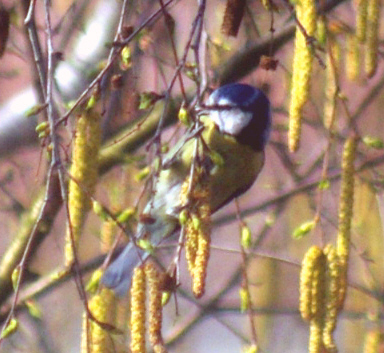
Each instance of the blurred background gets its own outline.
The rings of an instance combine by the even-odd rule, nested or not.
[[[337,232],[342,150],[345,139],[353,133],[360,138],[355,159],[355,189],[347,301],[338,318],[335,340],[340,352],[382,352],[383,297],[383,166],[384,162],[382,116],[384,105],[383,24],[379,0],[377,6],[378,39],[373,48],[355,38],[359,30],[359,5],[365,1],[318,1],[318,31],[324,30],[326,40],[319,35],[313,45],[314,56],[309,97],[304,109],[300,149],[293,154],[288,151],[287,133],[295,28],[292,4],[281,0],[266,3],[256,0],[247,0],[238,36],[227,36],[221,28],[227,2],[221,0],[199,1],[172,1],[58,0],[48,4],[40,0],[32,1],[34,11],[28,27],[23,23],[30,6],[30,1],[3,0],[0,5],[0,320],[4,323],[14,299],[9,275],[21,259],[43,203],[49,165],[47,154],[48,138],[38,138],[35,127],[47,118],[44,89],[36,61],[47,71],[47,33],[53,35],[53,96],[56,106],[56,117],[66,119],[58,130],[61,159],[65,168],[70,166],[75,115],[66,113],[96,78],[100,92],[98,107],[102,117],[102,152],[105,159],[100,169],[95,199],[113,213],[136,205],[144,186],[137,176],[152,159],[146,147],[163,115],[162,141],[172,144],[186,131],[176,117],[182,101],[192,102],[197,93],[203,102],[207,92],[225,83],[239,81],[262,88],[270,98],[273,109],[273,128],[263,171],[251,189],[239,199],[239,207],[252,235],[252,246],[243,258],[241,253],[239,224],[234,201],[213,216],[212,240],[205,295],[197,301],[191,291],[191,280],[182,256],[179,288],[163,310],[163,338],[169,352],[239,352],[256,342],[261,352],[308,352],[309,327],[299,314],[299,281],[301,261],[310,246],[334,243]],[[0,343],[0,352],[80,352],[84,305],[71,272],[56,280],[50,275],[63,268],[66,218],[58,191],[32,243],[15,313],[19,324],[17,331]],[[106,256],[99,237],[104,222],[91,210],[84,225],[77,256],[85,283]],[[239,291],[244,283],[244,270],[250,285],[250,310],[241,313]],[[110,352],[128,352],[128,335],[111,335]],[[331,82],[335,104],[335,122],[331,131],[325,122]],[[149,92],[167,96],[143,110],[140,105],[143,95]],[[376,50],[377,69],[367,75],[365,61],[368,50]],[[174,253],[173,247],[163,251],[160,261],[167,267]],[[154,124],[135,139],[135,132],[140,129],[143,117]],[[117,52],[123,44],[129,54],[125,58]],[[51,15],[51,28],[47,31],[46,11]],[[300,231],[302,225],[317,223],[307,231]],[[108,155],[108,150],[121,145],[121,149]],[[368,344],[376,336],[374,351]],[[328,56],[335,46],[339,54]],[[197,31],[198,23],[202,23],[201,32]],[[131,127],[139,121],[138,129]]]

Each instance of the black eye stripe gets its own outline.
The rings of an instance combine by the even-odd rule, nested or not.
[[[227,104],[226,105],[218,104],[214,104],[216,105],[211,105],[207,106],[207,109],[210,110],[223,111],[230,110],[239,109],[239,106],[233,105],[232,106]]]
[[[253,111],[251,106],[249,105],[241,105],[243,106],[235,105],[231,105],[225,104],[227,105],[218,104],[214,104],[216,105],[212,105],[204,106],[205,110],[212,111],[222,111],[241,110],[247,112],[251,112]]]

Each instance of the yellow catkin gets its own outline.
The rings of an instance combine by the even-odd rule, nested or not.
[[[166,351],[161,333],[162,323],[162,292],[160,289],[160,276],[159,272],[153,263],[147,262],[145,266],[145,272],[149,289],[149,318],[148,323],[149,339],[155,353],[165,353]]]
[[[367,23],[367,14],[368,0],[356,0],[356,37],[360,43],[364,43],[366,39]]]
[[[293,62],[292,83],[291,92],[292,90],[289,112],[289,122],[288,141],[290,152],[298,150],[301,130],[302,111],[303,107],[307,100],[309,92],[309,85],[312,68],[313,52],[311,45],[308,44],[306,38],[299,27],[296,27],[295,48]],[[298,20],[305,29],[308,36],[314,37],[316,29],[316,12],[314,0],[298,0],[296,3],[296,16]]]
[[[114,352],[111,335],[110,333],[102,328],[95,322],[87,318],[86,314],[84,314],[81,344],[81,353],[110,353]],[[115,297],[113,291],[104,287],[100,293],[91,298],[92,299],[88,302],[90,313],[99,321],[105,323],[110,323],[112,314],[111,308],[115,301]]]
[[[339,204],[339,215],[337,241],[337,254],[339,258],[340,268],[340,278],[339,301],[338,305],[340,309],[342,308],[345,298],[347,287],[347,269],[350,247],[350,239],[351,223],[353,212],[354,179],[354,163],[357,141],[355,137],[350,137],[345,141],[342,160],[342,169],[341,190]]]
[[[186,232],[185,251],[188,268],[188,269],[192,274],[195,267],[196,256],[198,247],[198,234],[197,230],[193,228],[192,222],[188,222],[186,226]]]
[[[381,4],[381,0],[368,0],[367,17],[366,44],[365,57],[365,71],[367,76],[371,77],[375,74],[377,67],[378,49],[379,45],[378,41],[379,23]]]
[[[205,281],[210,251],[210,233],[203,234],[205,233],[200,233],[198,237],[198,248],[196,256],[195,267],[193,273],[193,292],[196,298],[200,298],[204,294],[205,288]]]
[[[186,219],[184,227],[185,229],[185,254],[187,262],[189,272],[192,274],[195,266],[195,262],[198,245],[198,233],[193,224],[191,219],[191,215],[189,211],[185,210],[185,215]],[[189,190],[190,180],[188,177],[183,184],[181,190],[180,198],[181,204],[186,205],[188,204]]]
[[[322,317],[324,310],[324,298],[325,288],[324,284],[325,278],[325,257],[322,250],[317,246],[312,246],[306,253],[303,261],[300,276],[300,311],[301,315],[304,320],[311,320],[314,318],[318,318]]]
[[[368,331],[365,336],[364,344],[363,353],[378,353],[383,351],[379,350],[383,343],[383,335],[379,328],[374,328],[376,329],[370,330]]]
[[[340,48],[339,44],[335,41],[330,41],[328,48],[329,52],[327,53],[326,66],[325,98],[323,116],[324,125],[327,129],[331,129],[334,123],[335,118],[336,106],[336,99],[338,87],[338,73],[340,65]]]
[[[101,240],[100,244],[101,250],[104,253],[108,252],[113,244],[113,242],[115,238],[115,234],[117,227],[116,222],[112,219],[107,219],[107,220],[103,222],[101,232]]]
[[[325,347],[329,353],[336,353],[337,349],[333,337],[333,333],[336,327],[337,320],[338,306],[339,280],[340,271],[338,258],[335,247],[329,243],[324,249],[324,253],[327,259],[326,280],[325,314],[324,320],[323,333],[322,332],[324,348]]]
[[[188,210],[186,214],[187,218],[184,227],[186,235],[186,257],[189,270],[192,276],[193,283],[192,288],[194,295],[198,298],[204,294],[205,286],[205,279],[210,251],[211,213],[209,204],[210,196],[210,190],[209,185],[206,180],[201,180],[202,171],[197,168],[194,173],[193,186],[189,187],[190,182],[188,178],[183,184],[181,192],[181,203],[188,206]]]
[[[115,352],[110,333],[101,328],[98,324],[87,318],[84,313],[82,339],[82,344],[81,353],[102,353]],[[115,320],[117,299],[115,296],[113,291],[107,288],[102,288],[99,293],[91,298],[89,302],[89,308],[94,317],[101,322],[111,324],[113,325]],[[101,248],[103,252],[107,252],[110,248],[113,242],[113,238],[116,225],[112,220],[108,220],[103,223],[101,234]]]
[[[322,252],[321,255],[317,260],[315,266],[313,270],[314,271],[313,275],[312,284],[312,299],[311,306],[312,314],[314,318],[322,318],[324,313],[325,289],[325,258]]]
[[[71,266],[73,262],[74,256],[72,246],[70,229],[72,230],[72,234],[75,246],[77,246],[81,235],[81,229],[87,213],[91,207],[91,202],[90,197],[94,192],[97,180],[97,173],[98,169],[97,162],[98,153],[101,139],[100,122],[100,114],[89,108],[83,112],[77,120],[76,127],[76,134],[73,147],[72,156],[72,164],[70,172],[71,177],[68,188],[68,203],[70,223],[66,232],[65,247],[65,262],[66,266]]]
[[[351,34],[347,34],[346,41],[346,50],[347,48],[346,55],[346,75],[349,81],[355,81],[359,78],[360,64],[360,59],[359,46],[358,41],[356,35]]]
[[[309,347],[308,349],[309,353],[323,353],[322,332],[322,323],[321,319],[312,319],[310,323]]]
[[[131,327],[131,342],[130,347],[132,353],[146,353],[145,340],[145,314],[146,310],[145,306],[146,296],[146,287],[145,272],[143,268],[137,267],[134,271],[131,288],[131,317],[130,321]]]
[[[195,260],[195,266],[193,270],[193,294],[198,298],[204,294],[205,288],[205,281],[210,251],[211,218],[211,211],[209,203],[210,192],[208,183],[204,182],[199,185],[194,192],[194,196],[198,204],[196,211],[196,214],[199,221],[199,224],[197,228],[198,233],[196,257]]]

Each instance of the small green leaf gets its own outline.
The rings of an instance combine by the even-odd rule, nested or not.
[[[163,290],[162,295],[161,305],[164,306],[168,303],[171,297],[172,293],[173,292],[168,291],[164,291]]]
[[[141,248],[148,252],[149,253],[153,253],[154,249],[152,244],[149,240],[143,239],[138,239],[137,241],[137,245]]]
[[[241,245],[244,249],[248,249],[251,247],[252,241],[252,235],[250,230],[248,226],[244,225],[241,228]]]
[[[135,176],[135,180],[138,182],[143,180],[149,175],[151,171],[149,165],[138,172]]]
[[[42,317],[42,313],[39,307],[35,301],[33,300],[27,300],[25,303],[28,309],[29,314],[33,317],[37,319],[41,319]]]
[[[362,138],[364,144],[371,148],[378,149],[383,149],[384,147],[384,143],[382,139],[376,137],[368,136],[364,136],[363,139]]]
[[[189,114],[187,110],[184,106],[182,106],[179,111],[178,114],[178,119],[185,125],[190,127],[191,121]]]
[[[117,220],[120,223],[125,223],[131,220],[133,216],[134,216],[136,211],[135,208],[131,207],[129,207],[124,210],[118,215]]]
[[[98,270],[94,271],[91,277],[86,286],[86,291],[90,292],[91,293],[95,293],[97,290],[98,289],[100,280],[103,274],[103,271],[100,269],[96,269]]]
[[[194,215],[192,215],[192,220],[193,228],[196,230],[200,230],[201,228],[201,220],[198,216]]]
[[[318,188],[321,190],[328,190],[330,186],[330,181],[328,179],[324,179],[319,182]]]
[[[98,216],[104,221],[106,221],[107,220],[109,216],[108,214],[100,203],[95,200],[94,199],[92,203],[93,211],[97,216]]]
[[[142,92],[144,93],[140,94],[140,101],[139,108],[140,110],[144,110],[152,107],[156,102],[162,98],[162,96],[154,92]]]
[[[165,143],[161,145],[161,153],[167,153],[169,150],[169,145],[166,143]]]
[[[318,42],[321,46],[325,46],[327,37],[327,30],[324,19],[323,18],[319,18],[319,19],[317,22],[317,34],[316,32]]]
[[[48,106],[45,104],[37,104],[32,107],[25,112],[25,116],[28,117],[34,116],[38,114]]]
[[[127,70],[132,66],[132,62],[131,51],[129,47],[130,46],[126,46],[122,49],[121,54],[121,59],[120,66],[123,71]]]
[[[188,215],[188,211],[185,209],[183,209],[179,214],[179,221],[180,225],[185,225],[189,217]]]
[[[44,121],[40,123],[36,126],[35,131],[39,133],[44,131],[49,127],[49,123],[46,121]]]
[[[316,224],[312,219],[311,221],[307,221],[303,223],[299,226],[293,231],[293,238],[298,239],[300,239],[307,235],[307,234],[315,228]]]
[[[11,278],[14,291],[15,290],[16,290],[19,278],[20,272],[20,268],[18,265],[12,272]]]
[[[250,303],[250,299],[249,292],[244,288],[240,288],[239,292],[240,300],[240,309],[241,313],[242,313],[246,312],[249,308]]]
[[[184,67],[184,71],[187,77],[196,82],[199,82],[199,79],[197,65],[195,62],[187,62]]]
[[[92,94],[87,103],[86,110],[89,110],[95,107],[97,100],[97,99],[96,95]]]
[[[48,136],[48,135],[47,131],[43,131],[39,133],[38,136],[39,139],[42,139]]]
[[[64,270],[60,270],[53,272],[50,276],[51,280],[56,281],[63,279],[68,273],[68,270],[66,269],[62,269]]]
[[[14,333],[17,330],[18,326],[18,321],[14,318],[12,318],[7,326],[1,333],[0,338],[2,339],[7,337]]]

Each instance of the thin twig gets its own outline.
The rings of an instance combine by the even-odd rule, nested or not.
[[[172,34],[172,29],[170,26],[169,21],[167,21],[167,15],[170,16],[167,12],[163,0],[159,0],[161,5],[161,8],[163,12],[165,24],[167,29],[172,51],[174,58],[176,66],[180,65],[179,64],[179,61],[176,48],[176,45],[174,41],[174,28]],[[180,72],[181,71],[179,71],[177,76],[179,80],[181,94],[182,94],[184,101],[187,101],[187,98],[184,85],[182,76]]]
[[[130,43],[137,35],[140,31],[144,28],[159,16],[163,9],[159,9],[145,20],[128,38],[120,42],[115,43],[116,47],[120,47],[120,49],[115,51],[110,57],[108,63],[104,68],[81,94],[78,99],[74,102],[73,106],[56,122],[56,125],[59,125],[65,122],[68,118],[78,107],[90,93],[95,86],[100,83],[104,76],[108,73],[112,66],[115,60],[118,58],[123,47]],[[163,5],[166,7],[176,0],[169,0]]]
[[[258,342],[256,329],[253,310],[251,297],[250,292],[250,285],[247,270],[247,254],[243,246],[241,245],[241,251],[240,249],[242,260],[241,267],[242,273],[242,277],[244,281],[244,286],[248,296],[249,296],[249,307],[247,308],[247,312],[251,333],[253,346],[256,347],[258,346]],[[241,243],[241,237],[242,227],[247,226],[243,220],[240,215],[240,208],[239,203],[237,198],[235,201],[237,217],[239,226],[240,242]]]

